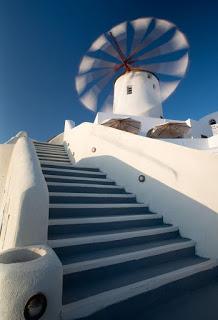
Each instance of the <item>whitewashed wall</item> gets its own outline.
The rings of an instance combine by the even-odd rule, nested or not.
[[[158,125],[164,124],[171,121],[175,122],[178,120],[163,119],[155,117],[134,116],[130,116],[123,114],[115,114],[111,112],[98,112],[95,119],[94,123],[97,124],[102,124],[102,123],[111,119],[127,118],[130,117],[130,118],[138,121],[141,122],[141,127],[139,135],[146,136],[147,132],[152,128]]]
[[[9,164],[5,189],[4,196],[2,200],[2,211],[3,217],[0,241],[0,248],[5,249],[28,245],[39,244],[45,244],[47,241],[47,236],[48,218],[49,202],[48,191],[34,147],[30,139],[26,137],[19,137],[15,143]]]
[[[160,92],[159,81],[155,75],[149,72],[136,70],[131,71],[126,73],[117,78],[114,85],[114,93],[113,112],[118,114],[135,115],[142,115],[148,117],[153,117],[160,118],[163,114],[161,102],[161,96]],[[132,88],[131,94],[127,94],[127,86]]]
[[[1,224],[1,220],[2,214],[1,209],[2,197],[3,199],[5,185],[8,169],[13,148],[13,144],[1,144],[0,147],[0,226]]]
[[[55,144],[62,144],[63,142],[63,133],[61,133],[57,135],[49,140],[48,143]]]
[[[190,149],[163,141],[146,138],[138,136],[118,130],[88,123],[85,123],[73,129],[69,129],[65,136],[65,141],[74,157],[75,162],[79,165],[86,165],[98,167],[107,172],[109,177],[115,179],[118,184],[126,186],[127,190],[136,194],[138,200],[148,205],[152,211],[163,214],[165,221],[179,226],[182,235],[191,238],[197,242],[197,252],[202,256],[218,258],[218,190],[217,186],[218,174],[218,158],[215,154],[211,154],[198,150]],[[138,176],[141,174],[145,175],[146,179],[144,183],[138,182]],[[96,152],[92,153],[92,147],[96,147]]]

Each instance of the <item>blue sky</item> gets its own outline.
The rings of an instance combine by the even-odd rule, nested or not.
[[[33,139],[45,140],[62,131],[65,119],[72,119],[78,124],[85,121],[93,121],[95,114],[85,109],[79,102],[74,86],[74,80],[81,59],[91,44],[101,33],[105,32],[115,25],[126,20],[152,16],[169,20],[175,23],[187,36],[190,44],[190,65],[187,75],[176,91],[164,104],[164,115],[169,118],[176,119],[199,118],[218,109],[218,0],[202,1],[136,0],[112,0],[108,1],[90,0],[0,0],[0,142],[3,142],[21,130],[26,130]]]

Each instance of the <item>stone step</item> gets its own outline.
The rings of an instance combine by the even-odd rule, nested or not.
[[[72,233],[59,235],[59,238],[51,239],[49,240],[49,244],[52,248],[69,247],[67,246],[73,247],[90,245],[91,244],[97,246],[97,244],[112,243],[116,241],[135,239],[139,238],[165,234],[171,232],[178,232],[178,228],[176,227],[165,225],[156,225],[158,226],[139,228],[133,228],[122,230],[116,230],[113,232],[96,232],[96,234],[88,235],[90,234],[80,234],[80,235]]]
[[[105,276],[105,272],[100,273],[98,278],[92,278],[90,273],[82,279],[70,274],[64,276],[63,297],[64,308],[63,306],[63,320],[72,319],[78,319],[87,317],[93,315],[93,320],[96,313],[99,312],[99,319],[124,319],[131,314],[131,319],[134,315],[136,309],[138,313],[150,305],[172,296],[179,292],[183,292],[201,285],[216,275],[217,275],[217,261],[200,258],[195,255],[190,257],[185,257],[155,265],[133,268],[122,273],[115,273]]]
[[[165,240],[166,244],[163,240],[161,244],[162,245],[150,247],[140,248],[138,250],[136,245],[135,250],[129,252],[125,251],[119,254],[114,254],[110,256],[106,255],[102,251],[102,256],[97,255],[97,258],[95,252],[89,255],[85,261],[84,257],[81,261],[74,262],[73,259],[62,260],[63,266],[64,275],[71,274],[75,274],[75,277],[87,277],[91,275],[93,279],[93,277],[98,277],[100,273],[105,272],[109,276],[114,273],[118,272],[122,273],[128,270],[135,269],[139,267],[143,267],[155,265],[174,260],[178,258],[193,256],[195,252],[195,242],[190,240],[181,239],[181,241],[174,242],[170,243]],[[83,281],[81,278],[81,282]]]
[[[152,213],[148,209],[144,204],[132,203],[107,204],[73,204],[58,203],[54,204],[49,204],[49,216],[51,219],[58,218],[87,217],[95,217],[113,215],[119,215],[124,214],[129,215],[134,214],[138,214],[143,213],[141,214]]]
[[[79,170],[73,170],[72,168],[68,169],[57,168],[50,168],[46,166],[41,168],[44,174],[55,175],[61,175],[75,177],[81,177],[96,178],[100,178],[105,179],[107,175],[101,172],[93,172],[89,170],[86,171],[85,169]]]
[[[33,141],[34,146],[38,146],[53,147],[58,147],[56,148],[61,147],[59,148],[64,148],[64,145],[62,144],[54,144],[41,142]]]
[[[54,153],[56,154],[52,153],[54,154],[50,153],[49,154],[47,153],[42,153],[37,152],[37,154],[38,158],[45,159],[43,160],[52,159],[68,159],[69,161],[69,158],[67,154],[60,154]]]
[[[42,167],[44,171],[44,168],[47,168],[52,169],[50,168],[58,169],[62,169],[67,171],[68,172],[69,170],[74,171],[82,171],[99,172],[101,171],[97,168],[84,167],[72,165],[73,164],[66,164],[62,165],[60,164],[54,165],[52,162],[51,164],[47,163],[45,164],[41,163],[41,167]]]
[[[49,182],[47,183],[49,192],[56,192],[77,193],[91,193],[98,194],[96,193],[106,194],[104,193],[111,194],[125,194],[127,193],[124,188],[120,186],[112,185],[92,184],[80,183],[75,183]]]
[[[68,157],[66,158],[56,158],[48,157],[50,158],[46,157],[47,158],[42,157],[38,157],[40,161],[40,163],[44,164],[47,163],[62,164],[68,163],[71,164],[71,162]]]
[[[35,147],[36,153],[39,154],[46,154],[51,155],[49,154],[53,155],[57,154],[58,155],[68,155],[67,151],[64,149],[59,150],[58,148],[58,150],[54,149],[42,148],[41,147],[39,148]]]
[[[49,192],[49,194],[50,204],[55,203],[73,203],[71,204],[78,203],[86,204],[97,203],[136,203],[136,196],[133,194],[111,194],[103,193],[99,194],[95,193],[72,193],[66,192],[68,193],[62,192]]]
[[[49,175],[45,174],[44,176],[46,181],[49,182],[56,182],[69,183],[73,184],[74,183],[91,184],[110,185],[115,185],[115,183],[113,180],[109,179],[94,178],[74,177],[70,176],[54,175]]]
[[[163,222],[162,216],[157,214],[142,214],[140,215],[133,215],[111,216],[102,217],[78,218],[68,218],[50,219],[49,222],[48,232],[49,238],[53,237],[54,238],[61,234],[61,235],[73,233],[74,234],[95,234],[98,232],[113,232],[119,230],[133,228],[138,228],[152,226],[161,225]]]

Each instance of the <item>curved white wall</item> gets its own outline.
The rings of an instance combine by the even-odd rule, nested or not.
[[[214,112],[212,113],[207,115],[201,118],[198,122],[200,126],[201,130],[201,134],[203,134],[209,137],[213,135],[213,131],[211,125],[209,123],[210,120],[212,119],[216,120],[217,125],[218,123],[218,112]]]
[[[108,173],[109,177],[114,179],[118,184],[126,186],[127,190],[136,194],[138,200],[148,205],[152,211],[163,214],[165,221],[173,224],[179,226],[182,235],[190,238],[196,241],[197,245],[197,253],[203,256],[218,258],[218,200],[218,190],[217,186],[218,176],[218,157],[214,154],[210,154],[204,151],[190,149],[163,141],[143,137],[107,127],[88,123],[84,123],[68,132],[66,143],[73,152],[75,161],[79,165],[96,166]],[[145,183],[139,183],[138,178],[139,174],[144,174],[146,178]],[[96,147],[96,152],[92,153],[92,147]]]
[[[47,241],[48,215],[49,207],[49,199],[47,186],[41,170],[40,164],[33,145],[30,139],[26,137],[19,137],[14,145],[8,170],[4,196],[2,200],[2,209],[3,219],[0,237],[0,248],[4,249],[36,244],[45,244]]]
[[[1,225],[2,212],[1,208],[2,200],[4,195],[4,191],[7,175],[10,159],[13,149],[14,144],[1,144],[0,147],[0,227]]]
[[[138,115],[142,115],[148,117],[159,117],[163,115],[161,102],[159,82],[157,78],[151,73],[143,71],[131,71],[122,75],[115,81],[114,88],[114,95],[113,112],[117,114]],[[132,94],[127,94],[127,89],[128,85],[132,87]]]

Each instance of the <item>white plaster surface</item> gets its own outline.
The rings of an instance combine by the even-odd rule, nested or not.
[[[28,137],[19,137],[14,146],[8,170],[4,196],[2,202],[3,219],[0,242],[1,249],[5,249],[36,244],[45,244],[47,241],[47,233],[48,219],[49,199],[47,186],[43,176],[37,156],[32,143]]]
[[[151,211],[159,213],[163,215],[165,221],[179,226],[182,236],[191,238],[197,243],[197,253],[202,256],[218,258],[218,200],[218,190],[217,186],[218,172],[218,159],[217,155],[198,150],[191,149],[164,141],[142,137],[111,128],[89,123],[84,123],[81,125],[69,131],[65,143],[69,144],[69,148],[74,154],[74,160],[78,165],[99,167],[104,171],[108,173],[108,177],[114,179],[118,184],[126,186],[127,191],[133,192],[137,195],[137,199],[149,206]],[[144,174],[146,178],[145,183],[139,183],[138,178],[139,174]],[[96,147],[96,153],[92,152],[92,147]]]
[[[6,250],[0,254],[0,304],[1,320],[24,320],[24,308],[29,299],[34,295],[40,293],[45,294],[47,301],[47,308],[45,314],[39,319],[46,320],[56,320],[61,319],[62,301],[62,285],[63,273],[62,266],[59,260],[53,250],[46,246],[33,246],[27,247]]]
[[[61,133],[57,135],[51,139],[49,141],[50,144],[62,144],[63,142],[63,133]]]
[[[4,195],[4,191],[7,175],[10,159],[13,149],[14,144],[0,144],[0,226],[1,226],[2,210],[1,206],[3,197]]]
[[[162,116],[162,109],[160,92],[159,81],[154,75],[148,72],[142,71],[131,71],[122,75],[115,81],[114,88],[114,95],[113,112],[119,114],[136,115],[141,115],[149,117],[158,117]],[[128,85],[132,87],[132,94],[127,94],[127,89]]]
[[[149,117],[133,115],[129,115],[130,118],[141,122],[141,128],[139,134],[143,136],[146,136],[147,132],[152,128],[155,126],[159,125],[164,124],[170,121],[174,121],[175,120],[166,119],[162,119],[159,117]],[[128,118],[128,116],[124,113],[117,114],[110,112],[98,112],[95,119],[94,123],[97,124],[101,124],[106,121],[111,119]]]

